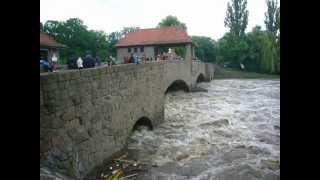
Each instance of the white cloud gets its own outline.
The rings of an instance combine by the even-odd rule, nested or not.
[[[143,28],[151,28],[156,26],[165,16],[170,15],[177,16],[180,21],[186,23],[189,35],[199,35],[208,36],[216,40],[222,37],[224,33],[228,31],[228,29],[224,27],[224,21],[228,0],[160,0],[76,0],[40,0],[40,21],[44,22],[47,20],[66,20],[70,18],[77,17],[83,20],[85,25],[89,26],[89,29],[102,30],[108,33],[115,31],[120,30],[125,26],[137,26]],[[247,30],[250,31],[254,25],[259,25],[264,27],[264,13],[266,10],[265,0],[248,0],[249,20]]]

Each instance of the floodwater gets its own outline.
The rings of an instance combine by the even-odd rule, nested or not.
[[[280,179],[280,80],[250,80],[230,79],[228,80],[215,80],[209,83],[202,83],[198,86],[205,88],[208,92],[187,93],[180,91],[170,93],[166,95],[165,112],[165,121],[151,132],[146,129],[135,131],[130,140],[128,148],[138,161],[155,165],[143,175],[138,179],[162,179],[227,180]]]

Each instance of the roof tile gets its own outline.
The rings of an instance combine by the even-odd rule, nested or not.
[[[42,32],[40,32],[40,45],[44,46],[53,47],[63,48],[66,47],[66,46],[57,42],[46,33]]]
[[[114,46],[119,47],[127,46],[140,45],[147,45],[164,44],[168,44],[187,43],[191,43],[192,41],[185,30],[175,27],[166,27],[164,28],[140,29],[132,31],[125,36],[124,38],[120,39],[116,45]]]

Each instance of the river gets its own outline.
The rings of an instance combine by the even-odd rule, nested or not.
[[[250,80],[230,79],[228,80],[215,80],[209,83],[202,83],[198,85],[209,92],[186,93],[181,91],[172,92],[166,95],[165,112],[165,119],[163,123],[152,131],[144,129],[134,132],[128,145],[129,152],[139,161],[155,165],[138,179],[191,179],[198,180],[203,179],[224,180],[280,179],[280,80]]]

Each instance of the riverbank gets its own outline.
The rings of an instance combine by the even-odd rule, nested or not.
[[[275,75],[258,73],[242,71],[232,69],[228,69],[217,66],[215,66],[215,74],[214,79],[280,79],[280,75]]]

